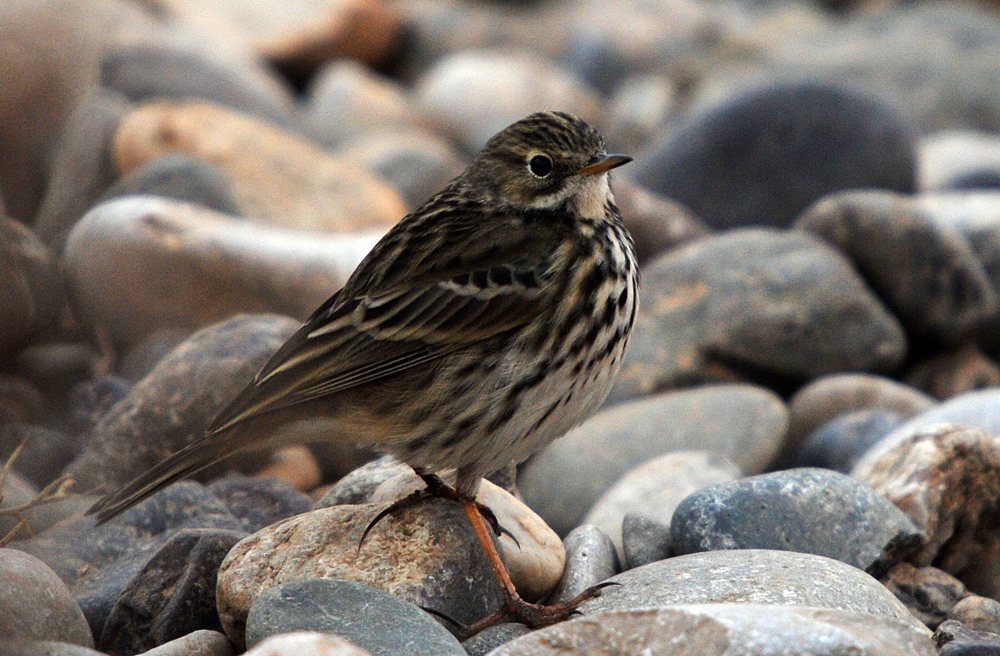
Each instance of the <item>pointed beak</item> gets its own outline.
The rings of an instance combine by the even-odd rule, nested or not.
[[[596,160],[576,171],[576,175],[585,177],[604,173],[612,169],[631,162],[633,158],[625,155],[617,154],[601,154],[596,156]]]

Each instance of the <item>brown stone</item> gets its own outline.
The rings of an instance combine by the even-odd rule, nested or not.
[[[563,543],[555,532],[531,509],[511,494],[488,480],[483,480],[476,497],[479,502],[492,510],[502,528],[511,533],[499,536],[496,541],[508,572],[520,595],[528,601],[538,601],[548,596],[558,583],[566,562],[566,554]],[[373,492],[369,501],[377,503],[399,499],[424,486],[413,472],[407,472],[385,482]]]
[[[333,58],[351,58],[373,63],[382,62],[397,46],[399,35],[399,21],[394,11],[380,0],[287,0],[279,4],[250,0],[165,0],[157,5],[165,9],[176,18],[184,20],[220,38],[244,44],[258,55],[269,59],[300,79],[304,79],[320,64]]]
[[[936,354],[916,362],[906,376],[907,383],[939,399],[946,399],[968,391],[1000,386],[1000,365],[984,353],[975,344],[967,344],[957,349]]]
[[[970,588],[988,596],[996,592],[996,577],[980,577],[979,573],[995,568],[1000,546],[1000,438],[977,429],[945,424],[934,424],[926,427],[886,448],[870,453],[859,462],[852,473],[854,477],[870,486],[904,511],[926,534],[923,546],[908,557],[908,561],[918,566],[933,565],[963,580]]]
[[[159,332],[198,329],[241,312],[273,312],[305,319],[342,284],[377,240],[378,233],[322,234],[274,228],[220,214],[204,208],[163,198],[127,197],[100,204],[81,219],[68,238],[64,253],[65,267],[73,293],[72,299],[79,314],[102,328],[114,344],[134,345]]]
[[[319,485],[321,478],[319,466],[311,452],[306,446],[296,445],[279,449],[271,456],[269,464],[254,474],[259,478],[271,477],[288,483],[297,490],[307,492]]]
[[[900,563],[887,572],[880,580],[909,610],[918,619],[931,629],[935,628],[948,617],[957,603],[968,594],[963,583],[949,574],[934,567],[916,567],[909,563]]]
[[[361,543],[363,531],[387,504],[341,505],[305,513],[266,528],[241,541],[229,552],[218,573],[217,606],[225,633],[237,644],[243,644],[247,614],[254,601],[267,589],[286,582],[314,578],[346,579],[370,585],[417,605],[433,608],[463,623],[471,623],[497,608],[500,591],[468,520],[457,503],[442,499],[431,499],[414,506],[403,508],[382,519]]]
[[[229,180],[238,203],[249,218],[276,226],[312,230],[368,230],[387,229],[406,213],[404,202],[389,185],[351,162],[337,158],[315,145],[277,127],[210,103],[158,101],[142,105],[125,117],[114,140],[113,149],[115,161],[121,172],[127,173],[164,154],[182,153],[200,158],[218,167]]]
[[[45,246],[26,226],[15,220],[0,216],[0,360],[10,355],[42,329],[53,324],[64,300],[61,282],[54,260]]]
[[[960,621],[971,630],[1000,634],[1000,602],[994,599],[977,595],[969,595],[955,604],[951,611],[949,619]],[[1000,635],[995,639],[1000,643]]]

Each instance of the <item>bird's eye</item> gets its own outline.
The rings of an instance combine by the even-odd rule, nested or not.
[[[546,177],[553,171],[553,164],[550,158],[544,155],[535,155],[530,160],[528,164],[529,169],[532,174],[540,178]]]

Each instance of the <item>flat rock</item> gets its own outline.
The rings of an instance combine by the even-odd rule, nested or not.
[[[720,604],[690,605],[606,612],[575,619],[538,631],[508,643],[492,652],[491,656],[554,656],[576,653],[580,645],[585,645],[588,652],[611,656],[630,656],[647,653],[668,656],[695,654],[702,656],[785,656],[796,654],[815,656],[850,656],[867,652],[884,656],[936,656],[936,650],[929,636],[908,624],[859,612],[819,608],[789,607],[726,603]]]
[[[344,505],[312,511],[267,528],[244,540],[231,550],[220,570],[217,592],[219,612],[225,632],[236,644],[243,644],[248,611],[257,599],[267,590],[283,583],[315,579],[346,579],[370,585],[419,606],[433,608],[465,624],[479,620],[497,607],[500,592],[469,521],[456,503],[440,499],[432,499],[418,505],[405,508],[379,521],[361,545],[362,532],[386,504]]]
[[[770,391],[755,386],[734,384],[714,386],[668,393],[605,409],[534,456],[519,473],[518,486],[525,501],[561,536],[576,527],[596,501],[629,470],[659,455],[679,451],[701,450],[732,460],[746,473],[761,473],[774,456],[787,429],[787,412],[781,399]]]
[[[104,328],[115,343],[133,344],[161,331],[200,328],[242,312],[272,312],[304,319],[341,286],[379,237],[377,233],[318,234],[257,224],[178,201],[151,197],[127,197],[102,203],[86,214],[67,238],[64,259],[76,308],[83,315]]]
[[[913,335],[947,344],[956,344],[981,330],[995,320],[1000,302],[983,265],[964,236],[959,232],[931,219],[905,196],[887,191],[853,190],[830,195],[810,207],[796,222],[796,227],[822,237],[848,255],[868,281]]]
[[[235,397],[274,352],[298,327],[298,323],[290,318],[273,315],[242,315],[199,331],[177,347],[104,416],[93,429],[84,452],[67,468],[80,488],[89,489],[107,483],[119,486],[201,436],[215,415]]]
[[[319,631],[336,635],[356,645],[373,656],[423,656],[427,654],[465,656],[465,652],[460,643],[428,613],[384,591],[349,580],[325,579],[309,579],[284,583],[264,591],[252,605],[247,619],[246,640],[249,647],[253,647],[269,636],[294,631]]]
[[[584,524],[592,524],[606,533],[611,539],[621,557],[625,556],[622,535],[623,520],[627,514],[640,515],[661,523],[669,525],[678,504],[690,494],[712,485],[733,481],[741,477],[740,469],[728,459],[700,451],[685,451],[665,454],[651,459],[626,473],[596,501],[582,520]]]
[[[622,370],[609,397],[610,403],[661,390],[705,382],[773,377],[794,381],[842,371],[888,371],[900,364],[908,346],[901,326],[874,295],[845,256],[816,237],[799,231],[744,229],[706,237],[659,256],[642,267],[643,281],[640,309]]]
[[[875,96],[823,81],[778,82],[739,92],[691,117],[682,127],[669,132],[641,159],[632,173],[639,183],[685,204],[712,227],[727,228],[758,224],[787,228],[808,205],[835,190],[859,188],[883,188],[909,193],[915,188],[915,133],[895,110]]]
[[[928,426],[889,446],[876,445],[855,468],[851,474],[903,510],[925,533],[920,549],[908,556],[908,561],[919,566],[933,565],[958,577],[974,591],[989,597],[998,593],[993,570],[998,566],[996,556],[1000,548],[1000,530],[995,519],[1000,501],[1000,437],[975,428],[944,424]]]
[[[723,603],[825,608],[865,613],[909,625],[919,632],[929,632],[900,602],[875,579],[856,568],[825,557],[784,551],[748,549],[698,553],[666,559],[626,571],[610,580],[620,584],[605,588],[600,597],[586,602],[579,608],[585,616],[611,611],[671,607],[682,604],[708,604]]]
[[[394,190],[384,182],[349,162],[337,158],[314,144],[277,127],[216,105],[200,102],[157,101],[140,106],[125,117],[114,139],[113,151],[116,164],[122,173],[128,173],[157,157],[169,154],[188,154],[213,164],[225,175],[244,214],[252,219],[275,226],[308,230],[386,230],[406,213],[405,206]]]
[[[35,557],[14,549],[0,549],[0,577],[5,582],[0,588],[0,639],[10,639],[64,642],[90,648],[94,647],[94,641],[84,615],[66,585],[49,566]],[[0,652],[5,653],[0,645]]]
[[[815,554],[839,560],[878,577],[920,546],[922,536],[920,530],[909,517],[870,488],[843,474],[816,468],[801,468],[767,474],[712,486],[691,494],[681,502],[675,511],[671,525],[671,547],[677,555],[724,549],[773,549]]]

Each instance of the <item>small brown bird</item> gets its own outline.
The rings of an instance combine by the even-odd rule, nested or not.
[[[632,243],[612,198],[607,172],[632,158],[606,154],[602,135],[588,123],[562,112],[544,112],[528,116],[493,136],[465,172],[390,230],[361,263],[340,291],[326,301],[272,358],[235,400],[217,416],[205,435],[90,508],[103,523],[170,484],[243,450],[296,441],[302,424],[321,423],[326,439],[376,447],[413,466],[433,491],[460,501],[505,592],[504,612],[536,627],[563,620],[588,594],[566,604],[547,607],[524,602],[514,590],[474,498],[482,477],[513,462],[520,462],[591,415],[603,402],[620,367],[637,309],[638,272]],[[449,488],[432,474],[447,467],[458,470],[455,488]]]

